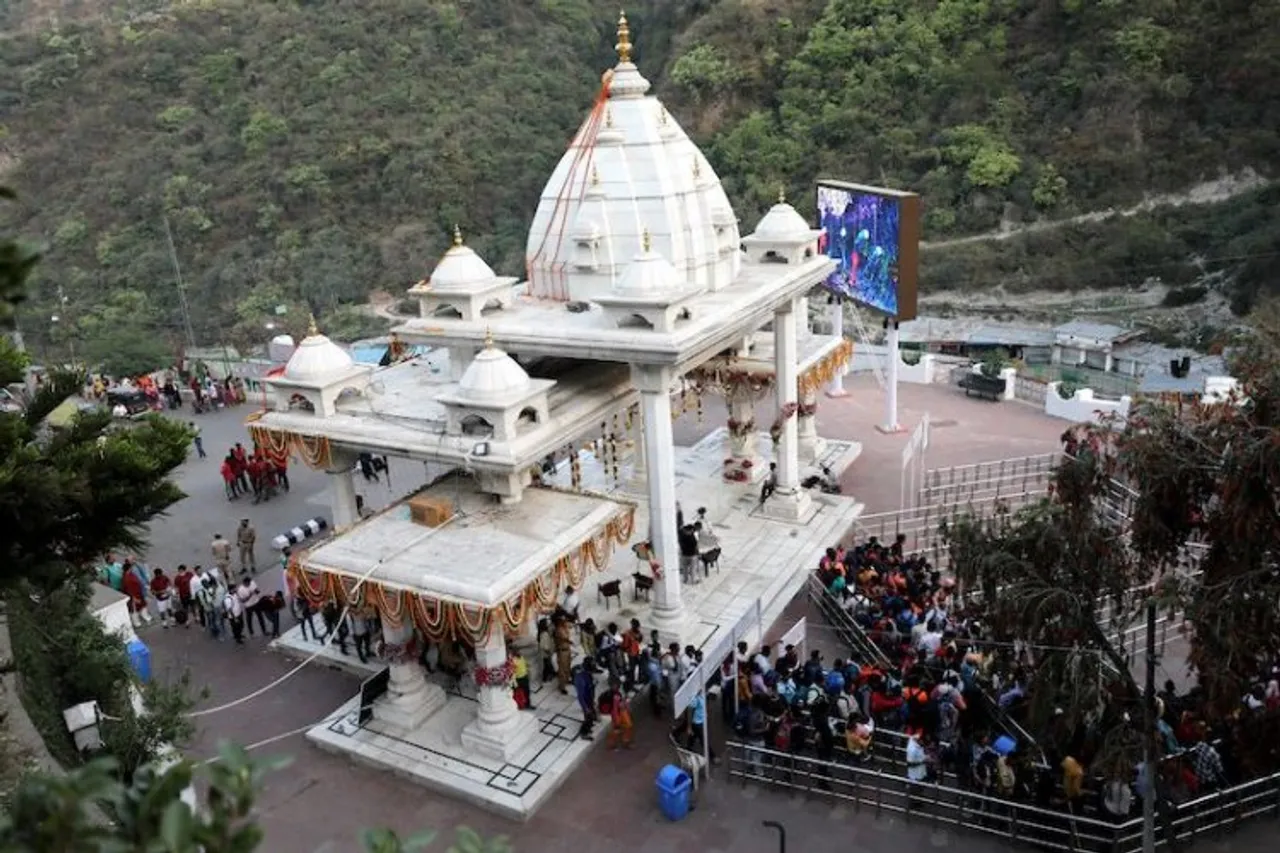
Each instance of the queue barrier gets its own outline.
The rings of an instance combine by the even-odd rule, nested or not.
[[[852,804],[855,811],[899,815],[933,825],[984,834],[1047,849],[1084,853],[1142,853],[1143,825],[1142,817],[1113,821],[1025,804],[936,782],[912,783],[901,773],[891,773],[847,762],[829,761],[732,741],[726,744],[728,775],[734,780]],[[1156,847],[1175,849],[1207,835],[1228,831],[1244,820],[1260,817],[1280,817],[1280,772],[1183,802],[1162,804],[1157,818]]]

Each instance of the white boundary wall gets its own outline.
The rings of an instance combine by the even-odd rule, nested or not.
[[[1132,401],[1129,396],[1124,396],[1118,400],[1105,400],[1095,399],[1093,390],[1086,388],[1077,390],[1070,399],[1063,399],[1059,393],[1060,382],[1052,382],[1047,385],[1044,410],[1047,415],[1078,423],[1088,422],[1099,423],[1103,418],[1114,414],[1122,418],[1128,415]]]

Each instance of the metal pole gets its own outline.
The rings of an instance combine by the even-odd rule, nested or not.
[[[767,820],[762,822],[762,826],[776,830],[779,836],[779,853],[786,853],[786,831],[784,826],[780,822]]]
[[[1143,853],[1155,853],[1155,784],[1154,757],[1156,677],[1156,604],[1153,598],[1147,601],[1146,618],[1146,675],[1143,736],[1144,740],[1143,759],[1145,786],[1143,805]]]
[[[701,700],[703,716],[703,722],[701,728],[701,733],[703,744],[703,754],[705,771],[708,781],[711,777],[711,767],[709,741],[709,723],[711,716],[708,708],[706,690],[707,685],[706,666],[700,664],[699,669],[701,681]],[[704,661],[705,665],[710,661]]]
[[[185,286],[168,217],[167,212],[162,210],[162,217],[168,249],[171,261],[174,268],[176,283],[180,299],[180,304],[187,341],[189,349],[194,350],[196,346],[189,308],[185,291]]]

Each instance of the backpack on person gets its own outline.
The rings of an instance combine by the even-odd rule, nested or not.
[[[793,723],[788,716],[782,720],[779,724],[774,737],[774,748],[779,751],[786,752],[791,748]]]

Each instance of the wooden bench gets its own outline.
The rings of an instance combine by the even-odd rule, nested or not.
[[[1005,379],[998,377],[994,378],[979,374],[971,374],[961,379],[960,386],[965,389],[966,396],[973,394],[996,401],[1003,399],[1005,391]]]

